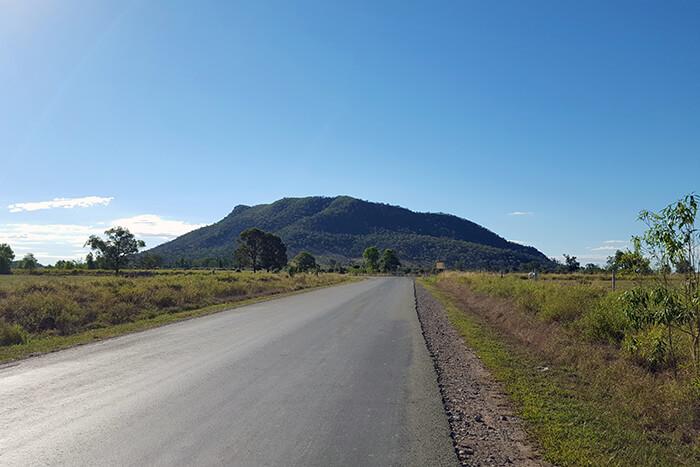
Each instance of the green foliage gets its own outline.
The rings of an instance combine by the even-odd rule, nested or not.
[[[4,244],[0,244],[0,274],[11,274],[11,265],[13,260],[15,256],[14,252],[8,244],[2,243]]]
[[[340,262],[335,259],[332,258],[328,260],[328,265],[326,271],[331,272],[345,273],[346,269]]]
[[[287,264],[288,259],[287,254],[287,247],[282,241],[280,237],[270,233],[266,233],[264,238],[260,261],[260,266],[268,271],[278,271],[284,268]]]
[[[623,340],[631,328],[632,325],[625,312],[622,300],[619,292],[605,295],[590,308],[584,311],[582,316],[577,324],[583,334],[589,341],[597,343],[619,345]]]
[[[513,299],[520,309],[528,313],[533,314],[546,321],[573,322],[579,318],[596,303],[606,293],[602,289],[581,284],[568,284],[564,285],[548,281],[523,280],[511,275],[504,277],[482,274],[465,275],[462,280],[469,282],[475,291],[504,298]]]
[[[264,231],[258,228],[251,228],[241,232],[239,240],[239,246],[234,253],[234,261],[237,266],[242,268],[247,267],[251,267],[255,273],[260,268],[266,269],[268,272],[280,270],[286,266],[287,262],[287,251],[286,246],[278,236]]]
[[[364,261],[364,265],[367,272],[374,272],[378,271],[380,254],[378,249],[374,246],[370,246],[364,250],[363,255]]]
[[[147,253],[142,255],[138,258],[138,262],[140,267],[146,269],[155,269],[161,267],[163,263],[163,258],[159,255]],[[88,269],[95,269],[90,267],[89,260],[88,263]]]
[[[567,322],[572,322],[582,316],[585,312],[593,307],[605,292],[596,288],[591,288],[585,285],[571,285],[558,288],[550,287],[543,296],[544,300],[540,316],[546,320],[550,321]]]
[[[26,270],[31,273],[35,271],[38,266],[38,262],[32,253],[27,253],[23,258],[20,265],[21,268]]]
[[[105,231],[106,239],[93,235],[88,239],[85,245],[98,252],[98,258],[104,261],[107,267],[114,270],[116,275],[128,262],[129,257],[137,253],[139,249],[145,247],[145,242],[141,240],[137,240],[134,236],[128,229],[121,227],[115,227]]]
[[[265,232],[257,228],[250,228],[240,233],[239,246],[234,253],[234,257],[239,267],[243,267],[250,266],[256,273],[260,266],[260,261],[264,244]]]
[[[312,271],[317,269],[317,264],[314,256],[307,252],[301,252],[293,259],[293,263],[295,267],[295,271],[300,272],[307,272]]]
[[[97,265],[97,264],[92,253],[91,252],[86,255],[86,259],[85,261],[87,269],[92,270],[96,269]]]
[[[385,249],[383,253],[379,262],[379,266],[381,271],[385,273],[392,273],[396,272],[401,265],[400,261],[396,253],[393,249]]]
[[[664,399],[645,400],[652,388],[647,387],[644,380],[635,383],[633,378],[638,376],[633,372],[630,376],[631,381],[612,379],[606,372],[613,363],[605,360],[589,367],[589,361],[595,359],[595,355],[582,355],[580,361],[587,371],[600,371],[601,386],[594,384],[593,374],[548,361],[548,371],[535,371],[542,366],[542,356],[533,348],[547,341],[547,334],[528,342],[532,345],[524,345],[502,328],[487,320],[472,307],[463,305],[455,293],[446,291],[443,286],[467,282],[471,288],[480,282],[480,276],[472,276],[465,281],[463,275],[448,275],[435,279],[421,280],[445,306],[448,318],[491,373],[503,386],[515,405],[519,416],[527,425],[528,431],[540,444],[545,460],[557,465],[665,466],[696,465],[700,457],[697,446],[677,439],[668,432],[675,428],[684,433],[694,423],[692,417],[671,419],[678,425],[665,424],[662,430],[655,430],[644,417],[637,416],[636,412],[649,412],[656,408],[667,409],[677,397],[669,387]],[[578,355],[585,350],[575,340],[567,340],[566,350],[558,349],[563,355]],[[611,401],[613,390],[629,385],[622,404]],[[513,292],[515,287],[501,288],[488,280],[486,286],[493,292]],[[654,355],[654,346],[645,349],[649,356]],[[566,288],[570,285],[558,283],[555,287]],[[526,331],[518,328],[515,333]],[[526,284],[534,282],[520,281]]]
[[[608,258],[607,264],[609,268],[617,271],[644,275],[653,273],[652,271],[649,259],[643,256],[638,246],[633,250],[624,250],[626,251],[617,250],[614,256]]]
[[[648,228],[643,237],[635,239],[637,245],[643,244],[651,255],[662,265],[677,266],[682,265],[685,272],[694,272],[698,261],[696,248],[699,238],[699,234],[695,224],[700,197],[691,194],[659,211],[660,212],[641,211],[639,218],[647,224]]]
[[[333,258],[347,263],[362,258],[363,251],[369,246],[394,249],[404,263],[431,268],[437,258],[445,259],[450,268],[458,264],[467,269],[511,270],[520,269],[523,263],[539,264],[539,270],[547,270],[552,263],[536,249],[513,243],[470,221],[443,214],[416,213],[400,207],[368,202],[348,197],[326,198],[322,197],[286,198],[271,204],[252,206],[238,206],[226,217],[213,225],[198,229],[149,251],[164,257],[164,264],[171,266],[182,258],[192,261],[208,258],[233,258],[235,243],[240,233],[253,227],[276,234],[283,240],[292,256],[301,251],[307,251],[315,255],[322,263],[324,258]]]
[[[669,361],[670,356],[669,345],[664,328],[659,326],[645,327],[634,334],[626,336],[623,342],[623,348],[631,357],[638,364],[651,371],[656,371],[665,367]]]
[[[564,254],[565,261],[565,265],[568,272],[577,272],[580,268],[580,264],[575,256],[570,256],[566,254]]]
[[[23,344],[27,342],[27,333],[19,325],[15,324],[7,324],[4,320],[0,320],[0,346],[7,346],[14,345]]]
[[[647,230],[641,238],[635,238],[635,250],[639,252],[642,248],[657,261],[661,270],[653,287],[639,287],[626,293],[627,315],[637,330],[650,332],[660,325],[666,328],[661,338],[671,354],[671,360],[675,360],[674,339],[674,330],[689,336],[689,349],[692,357],[691,362],[696,375],[700,375],[700,274],[697,270],[700,234],[695,226],[699,200],[696,195],[689,195],[657,212],[641,211],[639,218],[647,224]],[[670,280],[668,276],[672,268],[676,268],[684,278],[681,284]]]
[[[79,260],[58,260],[51,269],[68,270],[75,270],[84,269],[87,265]],[[100,257],[100,263],[104,264],[104,262]]]
[[[583,272],[590,274],[598,274],[604,272],[603,268],[593,263],[588,263],[583,267]]]

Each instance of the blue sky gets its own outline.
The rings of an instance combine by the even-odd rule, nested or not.
[[[217,221],[236,205],[269,202],[285,196],[345,194],[420,210],[448,212],[476,221],[507,238],[538,247],[548,255],[575,254],[584,262],[599,262],[642,228],[635,218],[640,208],[657,209],[700,186],[700,3],[691,1],[374,2],[154,1],[0,0],[0,242],[8,241],[19,256],[32,250],[43,263],[86,254],[81,246],[87,236],[117,222],[129,226],[152,246],[197,226]]]

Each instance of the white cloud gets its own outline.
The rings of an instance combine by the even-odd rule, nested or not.
[[[0,243],[8,243],[17,254],[23,255],[28,252],[35,252],[36,257],[44,264],[54,263],[56,259],[74,259],[83,258],[88,251],[83,245],[90,235],[102,235],[107,228],[119,225],[127,228],[138,237],[146,240],[147,247],[150,248],[195,229],[203,226],[203,224],[192,224],[182,221],[164,219],[158,215],[146,214],[105,222],[95,223],[91,225],[65,224],[38,224],[24,223],[0,224]]]
[[[0,225],[0,243],[8,243],[12,246],[23,247],[21,246],[54,244],[69,245],[76,247],[81,247],[90,235],[101,233],[101,229],[89,226],[70,224],[28,224],[8,224]]]
[[[577,258],[580,262],[584,262],[603,263],[607,260],[607,256],[603,255],[578,255]]]
[[[529,211],[514,211],[507,214],[510,216],[530,216],[534,214],[533,212]]]
[[[591,251],[615,251],[622,248],[627,245],[617,245],[619,246],[611,245],[603,245],[598,247],[590,248]]]
[[[163,219],[162,217],[152,214],[144,214],[126,218],[116,219],[110,223],[114,226],[121,226],[127,228],[133,233],[138,236],[153,237],[157,237],[169,239],[182,235],[196,229],[204,226],[206,224],[191,224],[183,221]]]
[[[77,207],[84,208],[95,206],[106,206],[115,198],[111,197],[87,196],[88,197],[74,198],[55,198],[49,201],[29,202],[11,204],[7,207],[12,213],[27,211],[33,211],[60,208],[68,209]]]
[[[618,250],[624,249],[629,247],[629,242],[624,240],[605,240],[599,246],[587,248],[591,251],[598,252],[614,252]]]

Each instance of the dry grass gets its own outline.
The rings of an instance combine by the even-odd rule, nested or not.
[[[285,274],[240,272],[219,272],[214,274],[207,272],[171,273],[137,277],[121,277],[92,275],[58,276],[18,275],[0,276],[0,341],[6,345],[0,347],[0,361],[20,357],[35,351],[42,352],[64,347],[77,340],[71,336],[90,334],[100,338],[149,327],[156,323],[163,323],[196,315],[188,312],[203,309],[208,312],[253,299],[339,283],[350,278],[337,274],[298,274],[292,277]]]
[[[512,346],[540,367],[561,370],[566,376],[564,382],[575,398],[590,402],[598,418],[609,421],[609,426],[620,426],[634,434],[643,435],[638,442],[650,443],[650,450],[656,446],[674,446],[697,454],[700,443],[700,417],[696,392],[685,373],[676,379],[667,371],[652,372],[634,363],[620,347],[626,325],[621,310],[615,308],[618,302],[608,288],[594,283],[585,284],[567,280],[524,281],[517,277],[500,278],[494,275],[448,273],[439,277],[432,286],[459,309],[477,317]]]

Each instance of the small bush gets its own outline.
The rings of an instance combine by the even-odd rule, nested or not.
[[[47,331],[57,331],[62,334],[71,334],[81,323],[81,318],[84,314],[79,305],[64,292],[48,293],[33,289],[25,295],[14,295],[4,303],[0,304],[0,314],[5,320],[19,325],[30,333],[37,333]]]
[[[119,324],[128,322],[133,321],[137,314],[137,311],[132,304],[119,302],[114,304],[106,313],[107,321],[111,324]]]
[[[657,371],[662,369],[667,366],[669,358],[668,346],[665,337],[665,330],[660,327],[651,327],[625,337],[623,344],[623,348],[634,362],[643,367],[651,371]]]
[[[154,291],[150,297],[150,301],[155,304],[157,308],[166,309],[173,307],[177,304],[177,295],[171,292],[174,290],[180,290],[174,288],[170,289],[166,288],[159,288]]]
[[[620,295],[616,293],[612,293],[605,296],[601,299],[591,308],[585,312],[578,322],[578,327],[585,338],[591,342],[618,345],[622,342],[626,334],[630,329],[630,324],[629,320],[625,314],[619,299]]]
[[[27,339],[27,335],[25,331],[17,324],[11,325],[0,319],[0,346],[7,346],[21,344],[26,343]]]
[[[542,293],[542,289],[529,288],[520,286],[515,299],[517,306],[528,313],[537,314],[541,313],[544,306],[544,294]]]
[[[587,310],[591,309],[601,295],[598,290],[593,288],[580,285],[561,286],[555,285],[550,285],[546,291],[544,304],[541,315],[545,320],[563,322],[571,322],[581,317]]]

